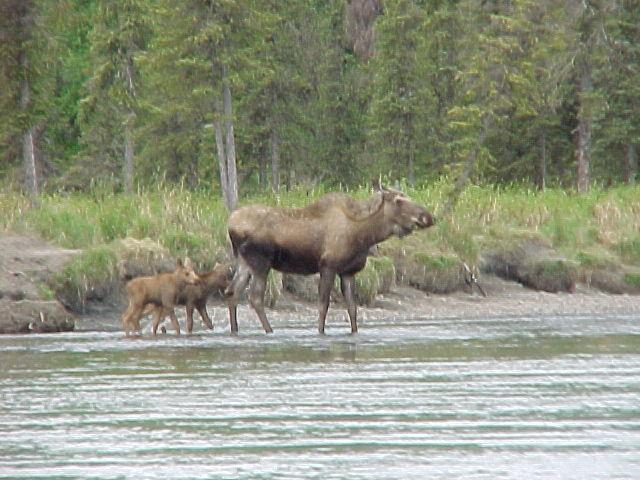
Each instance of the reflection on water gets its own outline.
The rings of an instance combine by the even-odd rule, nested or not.
[[[560,318],[505,318],[478,320],[369,321],[358,335],[317,336],[308,322],[291,320],[276,327],[274,336],[262,335],[255,324],[236,339],[221,331],[179,338],[169,336],[124,341],[119,333],[92,332],[0,337],[0,478],[175,478],[482,479],[635,479],[640,478],[640,323],[631,317],[568,317]]]

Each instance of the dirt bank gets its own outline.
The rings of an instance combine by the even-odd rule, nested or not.
[[[548,293],[527,288],[516,282],[501,279],[494,275],[484,274],[479,279],[488,297],[484,297],[477,291],[459,291],[448,294],[428,294],[410,287],[397,285],[388,293],[380,295],[367,307],[360,307],[360,317],[363,324],[370,318],[394,315],[404,318],[465,318],[519,315],[640,314],[640,296],[634,295],[606,293],[578,282],[575,292]],[[90,315],[72,315],[53,296],[47,285],[48,279],[62,268],[79,251],[57,248],[37,239],[14,235],[0,236],[0,333],[70,330],[74,328],[87,329],[120,329],[118,303],[94,304]],[[316,311],[315,302],[302,301],[290,294],[285,294],[268,314],[276,322],[292,315],[308,317],[311,325],[315,324]],[[225,309],[219,302],[211,301],[209,306],[217,329],[229,328]],[[328,320],[340,322],[346,315],[340,302],[332,302]],[[242,305],[240,316],[254,320],[246,305]],[[184,323],[184,309],[178,308],[179,316]],[[198,328],[203,328],[196,322]]]
[[[30,237],[15,235],[1,235],[0,240],[0,333],[60,331],[72,330],[74,326],[74,317],[54,297],[46,284],[53,274],[60,271],[63,267],[77,252],[52,246],[41,240]]]

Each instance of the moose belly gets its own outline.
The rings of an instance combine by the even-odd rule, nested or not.
[[[316,256],[300,251],[295,251],[290,249],[278,248],[274,250],[272,261],[272,267],[275,269],[284,273],[306,274],[313,274],[318,272],[318,260]]]

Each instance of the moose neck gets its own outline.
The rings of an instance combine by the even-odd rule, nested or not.
[[[382,206],[365,219],[356,223],[356,236],[361,246],[365,246],[368,248],[389,238],[393,233],[393,226],[390,221],[386,218],[384,206],[384,202],[380,205]]]

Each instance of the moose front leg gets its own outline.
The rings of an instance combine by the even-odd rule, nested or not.
[[[332,270],[327,269],[320,272],[320,280],[318,288],[319,294],[319,317],[318,330],[320,334],[325,334],[325,329],[326,317],[329,305],[331,290],[333,286],[336,273]]]
[[[194,306],[189,304],[187,304],[186,309],[186,327],[187,333],[191,334],[193,329],[193,320]]]
[[[347,310],[351,326],[351,333],[354,334],[358,332],[357,323],[357,306],[354,297],[354,275],[350,274],[344,274],[340,276],[342,293],[347,306]]]
[[[264,308],[264,297],[266,289],[266,284],[268,272],[254,272],[251,278],[249,296],[249,302],[256,313],[266,333],[274,333],[268,321]]]

